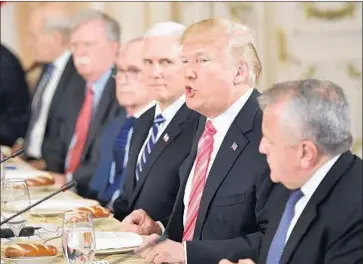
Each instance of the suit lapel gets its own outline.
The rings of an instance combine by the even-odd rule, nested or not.
[[[60,79],[58,83],[53,97],[51,103],[50,108],[49,106],[48,120],[52,117],[58,106],[61,101],[59,99],[62,94],[67,89],[69,80],[71,76],[75,70],[72,57],[70,57],[64,69]]]
[[[334,186],[343,176],[345,171],[349,168],[354,160],[353,155],[349,152],[345,152],[339,159],[328,173],[315,192],[306,206],[303,212],[299,218],[288,240],[281,258],[281,263],[288,263],[294,251],[297,247],[302,237],[307,231],[309,227],[313,222],[317,215],[318,207],[322,203]]]
[[[154,146],[148,158],[144,168],[141,174],[140,173],[140,178],[136,186],[131,202],[131,206],[135,201],[137,196],[141,189],[150,170],[158,158],[163,152],[173,141],[179,134],[182,131],[181,126],[186,120],[190,112],[185,103],[178,111],[168,126],[162,134]],[[166,136],[167,140],[163,137]]]
[[[254,91],[231,125],[222,143],[209,173],[202,197],[195,229],[194,236],[195,239],[200,239],[201,233],[210,204],[219,187],[225,178],[240,154],[248,143],[248,140],[245,134],[253,129],[254,118],[257,112],[258,108],[257,104],[254,101],[255,95],[256,97],[258,92]]]
[[[155,105],[142,115],[136,120],[131,140],[129,153],[128,158],[129,156],[127,167],[127,175],[125,184],[126,188],[126,192],[129,194],[128,197],[132,195],[135,185],[135,173],[138,156],[144,142],[148,135],[149,130],[153,122],[155,113]]]

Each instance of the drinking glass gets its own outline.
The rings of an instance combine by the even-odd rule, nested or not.
[[[29,193],[28,186],[25,180],[21,179],[8,179],[3,182],[1,193],[1,215],[4,219],[22,210],[30,205],[30,197]],[[8,225],[13,232],[15,238],[19,237],[20,231],[26,224],[28,216],[28,212],[24,212],[11,220],[7,222]]]
[[[64,216],[63,231],[62,242],[63,252],[64,256],[68,262],[68,264],[88,264],[92,262],[94,257],[96,245],[95,240],[95,235],[92,217],[90,213],[82,212],[66,212]]]

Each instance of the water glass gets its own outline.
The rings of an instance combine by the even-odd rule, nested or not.
[[[64,216],[63,231],[62,242],[63,252],[64,256],[68,262],[68,264],[88,264],[92,262],[94,257],[96,245],[95,242],[95,235],[92,217],[90,213],[82,212],[66,212]]]
[[[24,209],[30,205],[30,197],[29,193],[28,186],[25,180],[21,179],[8,179],[4,181],[3,186],[1,192],[1,215],[3,219],[8,217],[15,213],[20,211]],[[24,212],[6,223],[10,227],[14,234],[15,238],[19,236],[21,230],[26,224],[28,216],[28,212]]]

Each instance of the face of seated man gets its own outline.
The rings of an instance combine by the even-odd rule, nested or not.
[[[72,32],[71,37],[70,45],[73,55],[76,68],[79,74],[87,81],[92,83],[96,81],[113,65],[118,47],[118,42],[112,39],[106,35],[105,26],[104,22],[100,19],[96,19],[84,23],[79,26]]]
[[[143,46],[142,40],[137,40],[129,43],[122,49],[117,57],[116,62],[117,69],[116,80],[116,96],[118,101],[121,106],[125,107],[128,113],[131,114],[135,111],[140,107],[148,103],[150,99],[143,75],[142,44]]]
[[[145,73],[144,77],[149,90],[153,98],[158,101],[162,110],[171,104],[183,94],[184,90],[183,70],[180,58],[180,49],[179,38],[176,36],[170,35],[168,36],[147,36],[144,41],[143,50],[143,57]]]

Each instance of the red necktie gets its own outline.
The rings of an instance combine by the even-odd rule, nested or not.
[[[66,173],[72,173],[78,168],[81,157],[83,153],[84,147],[87,140],[90,122],[92,117],[93,93],[92,87],[91,86],[87,88],[87,93],[80,112],[77,119],[75,133],[75,142],[69,154],[69,158]]]
[[[203,134],[200,139],[198,145],[198,153],[196,159],[196,165],[194,171],[194,175],[192,183],[191,191],[188,204],[185,226],[183,234],[183,240],[192,240],[198,214],[201,199],[206,182],[206,178],[214,141],[213,137],[216,132],[216,130],[210,120],[208,120]]]

